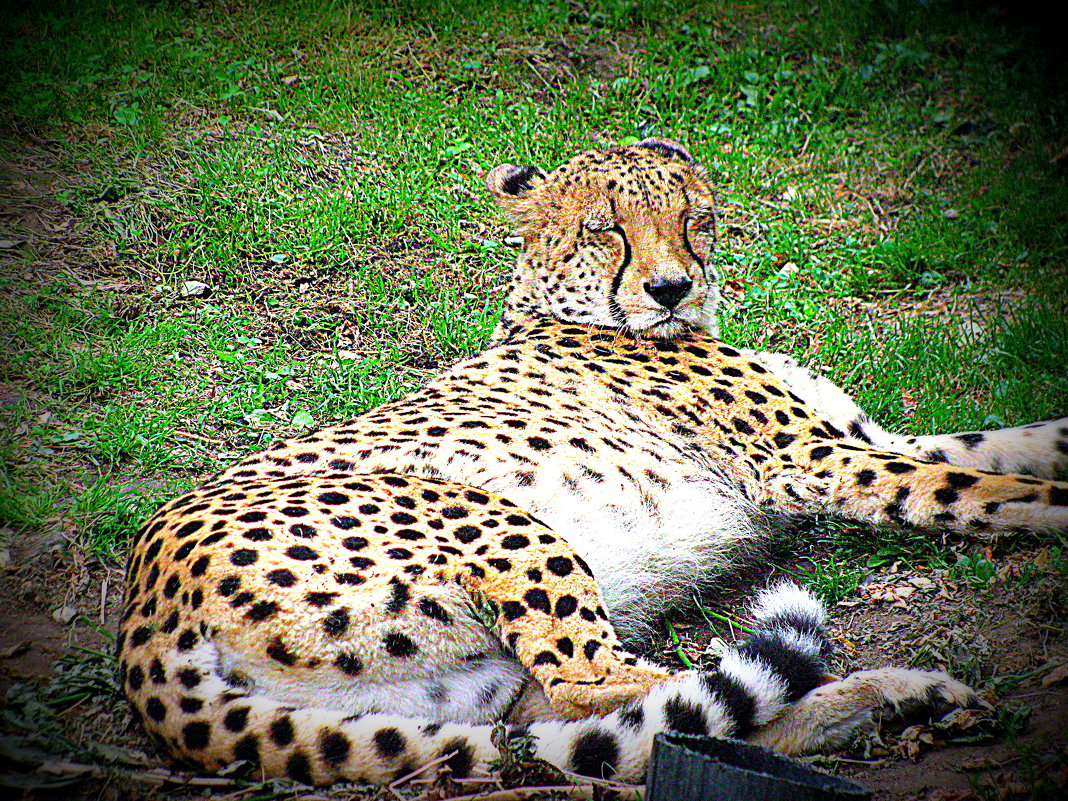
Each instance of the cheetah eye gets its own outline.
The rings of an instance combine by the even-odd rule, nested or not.
[[[690,212],[685,219],[687,230],[691,230],[698,233],[709,231],[714,229],[715,221],[715,213],[710,209],[695,209]]]

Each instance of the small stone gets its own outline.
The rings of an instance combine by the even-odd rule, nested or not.
[[[211,292],[211,288],[205,282],[191,280],[183,282],[181,293],[182,297],[207,297]]]
[[[56,622],[64,625],[69,624],[79,613],[77,607],[70,605],[65,605],[54,610],[51,616]]]
[[[943,212],[943,216],[948,219],[955,219],[959,217],[960,213],[958,210],[950,208],[951,209],[947,209]]]

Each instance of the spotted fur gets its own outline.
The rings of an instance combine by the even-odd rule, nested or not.
[[[797,588],[780,587],[757,599],[755,635],[726,656],[716,673],[672,675],[626,651],[652,619],[748,555],[788,516],[825,512],[864,521],[976,531],[1068,529],[1068,485],[971,469],[882,449],[851,435],[754,356],[732,348],[709,335],[706,219],[710,195],[686,150],[663,140],[578,157],[551,174],[506,165],[490,174],[490,187],[524,219],[527,242],[502,324],[489,348],[407,396],[353,420],[286,441],[241,461],[156,512],[133,542],[119,646],[122,686],[160,748],[200,768],[215,770],[244,759],[263,773],[323,784],[339,778],[380,782],[399,778],[434,760],[459,776],[483,770],[498,753],[489,724],[505,719],[513,739],[566,770],[630,781],[642,779],[653,733],[668,728],[752,737],[789,753],[836,745],[885,704],[974,701],[968,690],[942,674],[891,670],[850,676],[825,685],[823,610]]]

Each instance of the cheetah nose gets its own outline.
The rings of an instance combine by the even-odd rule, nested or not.
[[[673,310],[692,288],[692,280],[685,278],[655,278],[650,281],[644,283],[644,289],[655,301],[668,310]]]

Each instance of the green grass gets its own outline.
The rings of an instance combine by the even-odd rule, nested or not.
[[[687,143],[719,186],[723,218],[716,267],[742,294],[724,310],[726,336],[741,344],[791,352],[844,384],[881,423],[902,431],[926,432],[1014,424],[1066,412],[1068,184],[1058,156],[1063,87],[1046,51],[992,12],[966,13],[951,2],[820,4],[785,1],[759,6],[717,2],[606,2],[404,3],[275,2],[225,5],[101,0],[37,5],[3,20],[4,193],[42,217],[5,220],[0,320],[9,356],[0,366],[4,389],[0,518],[18,532],[67,518],[98,553],[115,553],[152,504],[277,437],[352,416],[403,394],[478,347],[493,327],[514,249],[481,184],[483,171],[503,161],[551,166],[583,148],[666,134]],[[867,558],[845,528],[817,532],[843,569],[817,578],[831,597],[848,591],[853,561]],[[921,554],[922,546],[906,536],[879,545],[889,555]],[[977,326],[947,323],[948,307]]]

